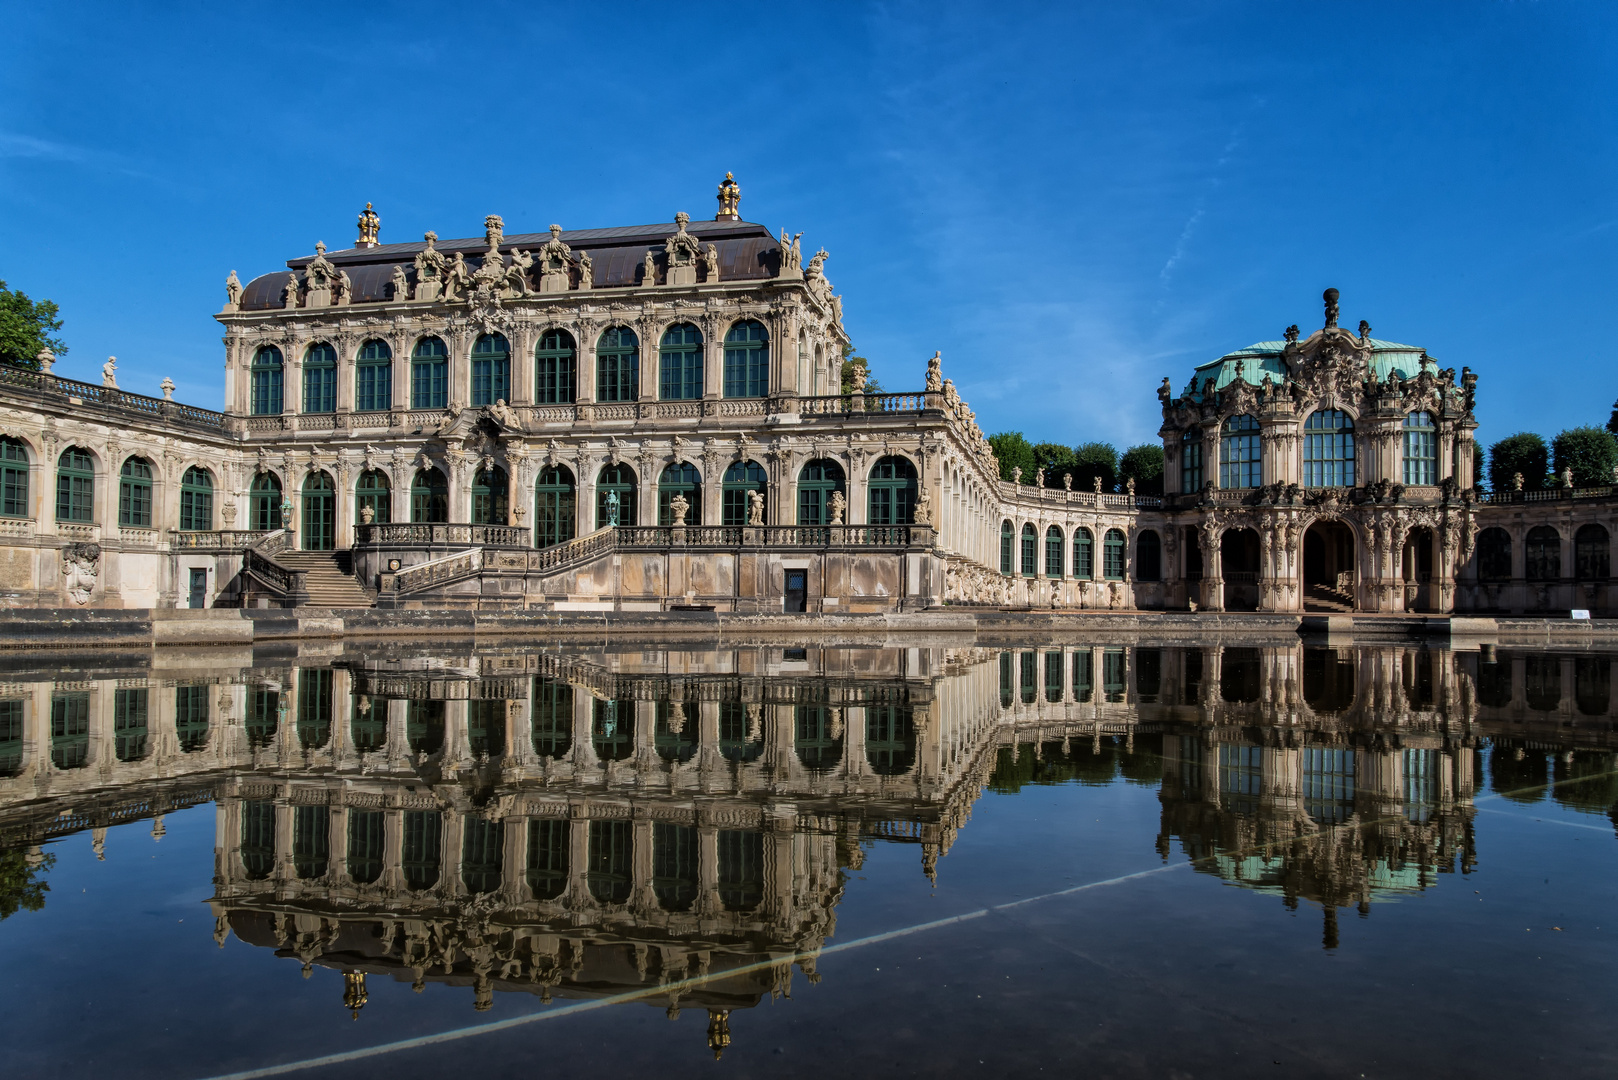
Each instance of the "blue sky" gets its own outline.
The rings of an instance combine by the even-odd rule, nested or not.
[[[1610,332],[1618,210],[1615,71],[1618,5],[1589,3],[1355,4],[1244,3],[653,5],[165,5],[7,4],[8,57],[0,69],[0,279],[61,305],[71,352],[58,371],[97,382],[106,355],[118,355],[121,386],[149,393],[168,374],[185,400],[218,407],[223,377],[218,311],[228,270],[247,280],[325,243],[348,247],[359,208],[376,203],[384,240],[481,235],[484,214],[501,213],[510,232],[670,221],[677,209],[711,217],[715,184],[729,168],[743,185],[742,215],[826,249],[851,336],[888,388],[917,388],[934,349],[989,431],[1020,429],[1035,441],[1140,443],[1156,436],[1158,380],[1183,386],[1193,365],[1299,324],[1317,328],[1325,286],[1342,290],[1342,320],[1480,372],[1481,439],[1606,421],[1618,384]]]

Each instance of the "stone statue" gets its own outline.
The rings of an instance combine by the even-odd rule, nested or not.
[[[463,252],[456,252],[452,262],[445,272],[443,284],[443,299],[452,301],[460,299],[462,291],[471,286],[472,278],[466,265]]]
[[[843,525],[846,506],[846,500],[844,494],[839,490],[832,493],[828,506],[829,510],[829,525]]]
[[[1014,466],[1011,471],[1012,475],[1012,482],[1015,484],[1020,484],[1022,474],[1022,470],[1020,466]]]
[[[933,516],[931,502],[929,494],[924,488],[918,495],[913,511],[913,521],[915,525],[932,527],[933,523]]]
[[[437,427],[436,434],[440,436],[447,435],[457,424],[461,410],[459,404],[455,402],[450,402],[447,407],[444,416]]]
[[[242,291],[242,287],[235,271],[231,270],[227,278],[226,284],[228,304],[235,307],[239,302]]]
[[[802,233],[789,237],[788,231],[783,227],[779,240],[782,254],[782,268],[783,272],[801,271],[801,249],[799,243],[801,239]]]
[[[609,491],[606,498],[607,522],[609,526],[617,526],[619,522],[620,498],[616,491]]]
[[[518,296],[529,296],[528,273],[533,263],[533,257],[521,249],[515,249],[511,254],[512,265],[506,269],[506,285]]]
[[[1371,332],[1371,327],[1368,321],[1362,319],[1359,323],[1359,336],[1362,341],[1369,341]]]
[[[171,378],[165,376],[160,385],[160,389],[163,395],[164,401],[172,401],[174,389],[177,387]]]
[[[1072,487],[1072,474],[1068,472],[1063,472],[1062,481],[1064,490],[1071,491]]]
[[[586,290],[593,287],[593,261],[587,252],[580,251],[576,257],[579,275],[579,289]]]
[[[334,279],[336,301],[340,304],[350,303],[353,293],[353,282],[345,269],[337,273]]]
[[[925,387],[926,392],[940,392],[944,388],[941,373],[941,353],[936,350],[934,356],[928,360]]]
[[[96,543],[73,543],[65,546],[62,553],[62,562],[64,587],[69,597],[76,604],[83,605],[88,603],[96,585],[101,548]]]
[[[1524,488],[1524,478],[1522,473],[1518,472],[1513,474],[1513,490],[1521,492]]]
[[[361,506],[359,511],[362,524],[368,525],[373,522],[375,514],[374,508],[368,503]]]
[[[1036,470],[1034,482],[1034,487],[1043,489],[1045,486],[1045,469],[1042,467]]]
[[[716,245],[709,243],[705,249],[701,260],[706,282],[711,283],[719,282],[720,276],[719,259]]]
[[[415,256],[415,263],[418,285],[428,282],[437,282],[443,272],[445,265],[445,256],[434,247],[438,235],[432,231],[424,233],[425,248]]]
[[[1574,486],[1573,481],[1573,475],[1571,467],[1565,467],[1560,474],[1561,486],[1570,489]]]
[[[764,522],[764,496],[756,490],[750,490],[747,497],[748,505],[748,526],[762,526]]]
[[[1167,407],[1170,403],[1173,396],[1171,383],[1169,377],[1164,377],[1158,389],[1158,396],[1162,406]]]
[[[1102,481],[1099,475],[1093,478],[1094,493],[1098,495],[1102,493]]]
[[[1292,324],[1285,329],[1284,336],[1286,343],[1291,344],[1295,344],[1299,338],[1299,329],[1297,324]]]
[[[682,493],[676,493],[670,501],[671,524],[676,527],[685,526],[690,504]]]
[[[1131,477],[1126,480],[1126,488],[1127,494],[1131,497],[1135,496],[1136,486],[1135,478]]]
[[[1322,295],[1325,306],[1325,329],[1335,329],[1338,325],[1339,308],[1338,303],[1340,294],[1336,288],[1327,288]]]
[[[490,418],[502,428],[514,428],[518,426],[518,419],[513,409],[510,408],[506,401],[502,398],[497,400],[493,405],[487,407],[486,411]]]
[[[296,273],[288,273],[287,281],[283,288],[283,306],[290,309],[298,307],[298,279]]]
[[[652,251],[648,250],[645,255],[643,265],[642,286],[647,287],[654,286],[656,282],[656,270],[655,259]]]
[[[117,388],[115,373],[116,365],[116,358],[110,355],[103,367],[102,374],[104,387]]]
[[[410,279],[405,276],[405,268],[401,266],[394,266],[393,271],[393,300],[410,300]]]
[[[357,221],[358,233],[357,247],[372,247],[378,244],[380,221],[379,215],[375,212],[371,203],[367,202],[365,209],[360,214]]]
[[[864,393],[868,375],[866,365],[862,363],[856,363],[853,367],[851,378],[851,391],[855,393]]]

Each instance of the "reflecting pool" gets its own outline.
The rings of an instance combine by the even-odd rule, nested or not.
[[[480,1074],[822,1076],[828,1067],[864,1074],[1206,1076],[1610,1075],[1618,1059],[1612,969],[1618,957],[1618,767],[1611,677],[1618,653],[1225,643],[1173,648],[1076,642],[954,647],[383,646],[337,643],[311,653],[11,654],[0,671],[0,913],[9,1076],[415,1076],[472,1068]]]

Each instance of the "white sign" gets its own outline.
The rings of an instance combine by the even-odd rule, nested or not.
[[[1573,609],[1571,612],[1571,618],[1575,620],[1591,620],[1590,610],[1585,609]]]

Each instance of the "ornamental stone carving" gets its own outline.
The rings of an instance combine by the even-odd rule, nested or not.
[[[96,543],[71,543],[62,548],[63,586],[68,596],[76,605],[86,605],[91,598],[97,582],[102,549]]]

